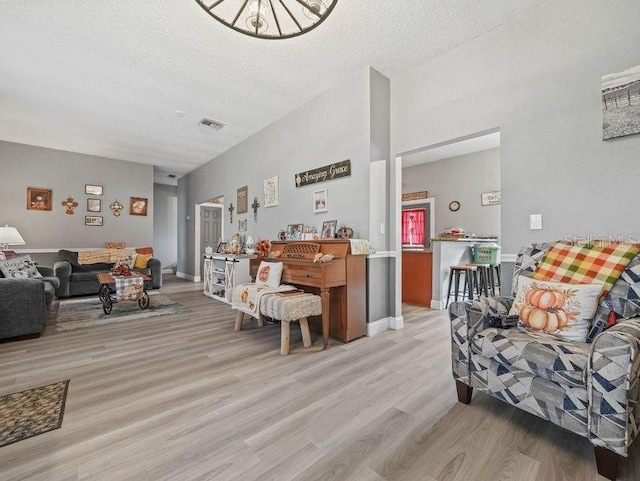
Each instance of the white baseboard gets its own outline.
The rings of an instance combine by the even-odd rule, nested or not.
[[[394,318],[390,318],[390,323],[389,325],[390,329],[395,330],[399,330],[404,328],[404,320],[403,316],[399,316]]]
[[[176,275],[177,277],[189,280],[195,282],[199,282],[200,280],[199,276],[194,276],[178,271],[177,270]]]
[[[368,323],[367,324],[367,336],[371,337],[385,331],[389,329],[390,322],[391,316],[386,318],[381,319]]]
[[[367,324],[367,336],[371,337],[387,330],[398,330],[404,328],[404,320],[402,316],[397,317],[388,317],[371,322]]]
[[[446,302],[435,300],[432,299],[430,303],[430,308],[436,310],[444,310],[445,308]]]

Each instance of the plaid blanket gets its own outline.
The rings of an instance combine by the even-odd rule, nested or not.
[[[537,280],[581,284],[591,283],[595,281],[603,283],[604,287],[600,298],[605,298],[626,267],[640,252],[640,248],[634,245],[614,244],[584,247],[577,245],[571,245],[564,243],[557,243],[548,250],[531,276]]]
[[[142,295],[144,287],[142,277],[132,275],[130,276],[114,276],[116,289],[116,296],[118,301],[125,300],[130,300],[137,301]]]
[[[263,285],[257,285],[253,283],[246,283],[235,286],[231,292],[231,304],[233,309],[240,310],[258,319],[260,314],[260,300],[263,295],[272,293],[293,290],[297,288],[287,285],[281,285],[275,288],[271,288]]]

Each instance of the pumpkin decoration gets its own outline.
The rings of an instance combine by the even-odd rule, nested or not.
[[[548,333],[552,333],[567,326],[570,316],[563,308],[567,301],[567,294],[555,289],[538,287],[528,291],[525,296],[525,303],[520,306],[518,312],[521,322],[526,326],[535,330],[541,330]]]

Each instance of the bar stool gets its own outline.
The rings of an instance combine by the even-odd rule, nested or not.
[[[480,263],[470,263],[469,266],[473,266],[477,267],[477,271],[474,273],[475,279],[475,285],[477,289],[478,297],[481,297],[484,293],[484,297],[489,297],[489,291],[493,297],[495,293],[492,283],[493,276],[490,264]]]
[[[492,292],[492,296],[500,295],[501,282],[500,275],[501,265],[499,262],[495,264],[490,264],[488,272],[489,272],[489,286]]]
[[[451,294],[452,280],[455,276],[455,282],[454,301],[457,302],[458,297],[461,273],[465,276],[462,294],[463,300],[466,293],[468,300],[473,299],[475,289],[475,279],[477,271],[477,267],[473,265],[456,265],[450,267],[447,302],[446,300],[445,310],[448,306]]]

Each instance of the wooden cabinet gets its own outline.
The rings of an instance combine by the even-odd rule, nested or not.
[[[423,251],[403,251],[402,256],[402,302],[406,302],[423,306],[430,307],[432,296],[432,253]]]

